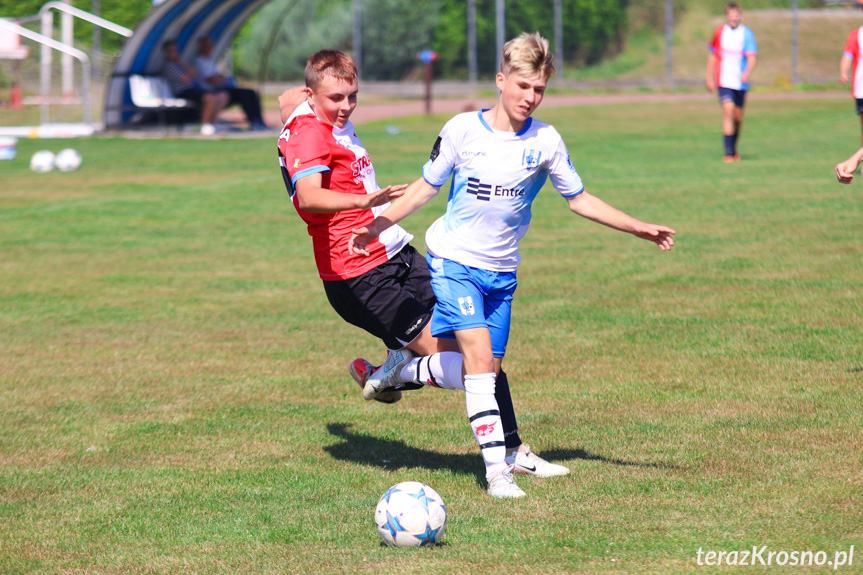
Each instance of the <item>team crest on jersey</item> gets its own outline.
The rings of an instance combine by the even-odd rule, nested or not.
[[[540,162],[542,152],[538,150],[530,149],[525,149],[523,152],[522,165],[529,170],[537,168]]]
[[[475,310],[471,295],[466,297],[459,297],[458,302],[461,309],[462,314],[466,316],[471,316],[475,315]]]
[[[293,165],[293,168],[297,168],[299,167],[301,163],[301,159],[300,158],[296,158]]]

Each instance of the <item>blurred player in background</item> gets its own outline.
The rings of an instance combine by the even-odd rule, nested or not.
[[[278,142],[280,165],[292,201],[312,237],[316,263],[329,302],[342,318],[381,339],[390,350],[385,364],[379,370],[363,359],[353,361],[349,370],[362,388],[364,397],[392,404],[401,398],[401,389],[425,386],[464,390],[463,359],[455,340],[432,338],[430,324],[435,300],[425,259],[408,243],[413,237],[396,225],[369,243],[363,256],[347,249],[351,230],[370,224],[392,199],[401,195],[405,186],[378,187],[373,166],[349,119],[357,103],[358,84],[355,62],[342,52],[325,49],[311,56],[306,67],[306,87],[286,92],[278,99],[285,125]],[[521,442],[507,381],[504,374],[495,396],[501,407],[503,442],[509,463],[520,472],[543,477],[567,474],[568,468],[542,460]]]
[[[455,339],[464,356],[466,410],[485,464],[489,493],[504,497],[520,497],[525,493],[516,485],[506,458],[500,408],[495,393],[510,331],[512,299],[517,286],[516,269],[520,259],[518,246],[531,220],[531,204],[548,178],[574,214],[653,242],[664,251],[673,247],[673,229],[638,221],[586,192],[561,137],[553,127],[531,117],[541,102],[554,67],[548,41],[538,34],[523,34],[505,45],[495,86],[501,91],[497,105],[487,110],[459,114],[446,123],[432,149],[429,161],[423,166],[422,177],[408,187],[403,196],[367,224],[356,230],[348,245],[354,254],[370,254],[375,242],[398,223],[430,201],[451,176],[453,180],[446,211],[426,232],[427,257],[437,304],[433,311],[431,335]]]
[[[860,65],[861,55],[861,46],[863,46],[863,26],[851,31],[848,36],[840,63],[840,80],[842,84],[847,84],[851,83],[852,95],[855,99],[856,111],[861,120],[861,142],[863,142],[863,66]]]
[[[750,78],[756,64],[757,56],[757,47],[754,34],[749,28],[742,24],[742,10],[739,4],[733,2],[726,4],[725,11],[726,23],[716,28],[709,47],[705,84],[708,91],[712,92],[717,89],[723,115],[722,126],[725,153],[722,162],[730,163],[741,160],[737,150],[737,143],[742,125],[746,93],[750,86]]]

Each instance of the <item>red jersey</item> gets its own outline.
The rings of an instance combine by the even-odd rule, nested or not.
[[[861,35],[863,35],[863,27],[851,31],[848,36],[843,55],[853,59],[853,67],[851,77],[852,93],[855,98],[859,99],[863,99],[863,66],[860,65],[861,55],[861,45],[863,45],[861,41]]]
[[[322,174],[322,188],[349,194],[369,194],[380,189],[376,182],[375,172],[367,152],[356,135],[350,122],[343,128],[334,127],[318,120],[308,104],[304,103],[295,110],[283,129],[278,142],[279,157],[286,185],[294,206],[307,225],[309,234],[312,238],[315,259],[320,277],[324,280],[337,280],[354,278],[384,263],[401,250],[413,237],[397,225],[392,226],[366,247],[370,255],[366,256],[350,253],[347,248],[349,238],[353,229],[367,225],[390,204],[364,210],[348,210],[330,214],[308,213],[300,209],[294,186],[299,179],[317,173]]]

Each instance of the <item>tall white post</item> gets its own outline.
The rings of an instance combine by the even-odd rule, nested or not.
[[[41,100],[40,113],[41,123],[44,124],[48,123],[48,100],[50,97],[52,80],[51,76],[52,68],[52,49],[48,46],[42,43],[40,51],[40,92]],[[41,34],[49,39],[53,38],[53,13],[46,11],[41,14]]]
[[[64,53],[61,58],[62,62],[62,92],[64,96],[71,96],[74,92],[74,85],[73,72],[74,60],[72,56]],[[73,23],[73,15],[65,12],[61,16],[61,41],[68,46],[74,46]],[[71,0],[64,0],[65,3],[71,4]]]

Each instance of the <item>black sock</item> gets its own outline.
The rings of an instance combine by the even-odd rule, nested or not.
[[[735,135],[724,135],[724,139],[725,153],[726,156],[733,156],[735,152],[734,153],[735,143]]]
[[[498,404],[504,433],[505,444],[507,451],[516,448],[521,445],[516,418],[511,397],[507,375],[502,369],[496,378],[495,391],[495,398]]]

